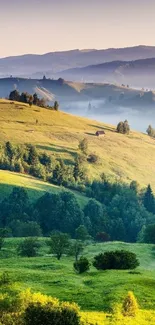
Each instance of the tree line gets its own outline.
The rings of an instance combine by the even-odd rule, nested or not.
[[[90,196],[83,208],[79,205],[75,195],[69,191],[62,191],[58,194],[52,193],[46,193],[33,203],[30,202],[27,191],[25,189],[18,187],[13,188],[11,194],[0,202],[0,228],[7,230],[7,234],[0,232],[1,244],[1,249],[5,236],[25,237],[34,236],[49,236],[52,231],[59,231],[63,233],[67,233],[71,238],[82,240],[94,240],[100,242],[118,240],[128,242],[137,242],[135,241],[150,242],[155,241],[155,236],[153,236],[153,231],[155,227],[155,200],[150,185],[142,192],[137,192],[133,184],[128,185],[115,183],[113,184],[105,180],[101,182],[94,182],[88,186],[86,194]]]
[[[44,98],[39,98],[37,94],[38,93],[30,94],[28,92],[24,92],[20,93],[18,90],[14,90],[10,92],[9,96],[9,100],[14,101],[25,103],[31,105],[29,106],[35,105],[40,107],[52,109],[56,111],[58,111],[59,107],[59,105],[57,101],[55,101],[53,106],[51,106],[47,105],[47,100]]]

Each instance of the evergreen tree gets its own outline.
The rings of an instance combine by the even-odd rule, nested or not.
[[[20,93],[16,90],[15,90],[11,92],[10,91],[9,100],[16,101],[20,101]]]
[[[55,101],[54,104],[54,110],[57,111],[59,110],[59,105],[57,101]]]
[[[143,202],[144,206],[149,212],[154,213],[155,211],[155,201],[151,186],[149,185],[151,184],[149,184],[144,195]]]

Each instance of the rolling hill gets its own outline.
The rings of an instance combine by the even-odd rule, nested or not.
[[[48,77],[52,77],[56,73],[70,68],[83,67],[87,65],[97,64],[101,64],[101,63],[119,60],[120,61],[130,61],[135,60],[155,57],[155,47],[147,46],[135,46],[137,47],[122,48],[114,49],[116,48],[99,50],[94,49],[84,50],[76,50],[60,52],[55,52],[47,53],[42,55],[32,54],[3,58],[0,59],[0,76],[4,77],[12,75],[17,76],[32,77],[41,78],[46,73]]]
[[[26,104],[18,103],[13,103],[6,100],[0,100],[0,142],[2,143],[9,140],[13,143],[20,143],[18,144],[31,143],[36,145],[39,150],[45,151],[57,158],[62,158],[68,164],[72,164],[77,153],[79,140],[87,138],[89,146],[89,152],[98,154],[99,160],[99,164],[84,163],[87,169],[88,177],[91,179],[98,178],[103,171],[113,180],[122,180],[128,182],[132,180],[137,180],[142,187],[150,183],[155,191],[155,178],[154,180],[155,167],[152,163],[155,159],[155,140],[144,134],[133,131],[127,136],[119,134],[115,132],[115,127],[101,123],[92,120],[71,115],[58,111],[58,112],[34,106],[30,107]],[[102,129],[106,132],[105,137],[95,137],[96,131]],[[34,186],[40,188],[39,182]],[[16,185],[16,178],[13,183]],[[27,179],[28,184],[31,179]],[[37,118],[38,124],[35,123]]]
[[[123,61],[118,60],[116,61],[103,63],[101,64],[97,64],[79,68],[75,68],[71,69],[61,72],[61,77],[62,77],[68,80],[72,80],[79,81],[84,80],[87,82],[104,82],[106,81],[110,83],[115,83],[113,82],[129,84],[135,87],[155,88],[154,73],[155,75],[155,58],[147,58],[145,59],[127,61],[123,60]]]
[[[94,113],[98,113],[98,112],[102,115],[106,110],[114,112],[121,106],[140,109],[144,106],[146,112],[146,105],[148,110],[150,106],[155,106],[155,93],[152,91],[141,90],[135,89],[126,85],[113,84],[107,83],[91,83],[75,82],[67,81],[61,78],[57,80],[46,79],[42,79],[10,78],[2,78],[0,81],[0,98],[8,98],[11,90],[18,89],[19,92],[27,92],[31,94],[35,92],[41,97],[46,98],[48,102],[53,103],[54,100],[58,100],[61,105],[61,109],[65,110],[65,111],[69,110],[78,114],[78,106],[82,103],[86,110],[86,114],[92,113],[87,111],[88,103],[95,100],[95,108],[92,107]],[[72,106],[76,105],[76,109]]]

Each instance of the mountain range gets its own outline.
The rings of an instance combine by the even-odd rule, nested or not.
[[[52,78],[58,76],[68,76],[72,71],[68,71],[64,72],[64,70],[75,68],[82,68],[90,65],[91,72],[89,77],[85,72],[88,68],[84,68],[87,69],[83,71],[73,71],[74,77],[78,74],[78,79],[88,77],[93,79],[93,81],[101,81],[101,76],[100,80],[96,80],[96,74],[95,77],[91,75],[93,69],[100,69],[102,70],[102,66],[97,66],[100,64],[104,65],[105,63],[115,61],[111,66],[111,62],[107,67],[103,67],[105,69],[114,69],[114,72],[117,68],[119,73],[115,73],[116,75],[121,74],[121,80],[122,78],[122,74],[127,69],[128,65],[130,71],[130,64],[129,62],[137,60],[142,60],[150,58],[155,58],[155,46],[138,46],[132,47],[125,48],[98,50],[94,49],[84,50],[75,50],[59,52],[55,52],[47,53],[42,55],[32,54],[28,54],[20,56],[9,57],[0,59],[0,77],[6,77],[11,75],[21,77],[26,77],[41,78],[44,74],[48,77]],[[105,75],[102,79],[106,80],[108,76]],[[124,65],[123,66],[123,72],[121,71],[120,66]],[[144,60],[142,63],[142,69],[145,64]],[[146,65],[151,63],[146,61]],[[91,66],[96,66],[98,67],[94,68]],[[124,63],[121,61],[125,61]]]

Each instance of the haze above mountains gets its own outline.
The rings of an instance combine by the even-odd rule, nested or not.
[[[155,46],[138,46],[134,47],[115,49],[97,50],[93,49],[83,50],[75,50],[60,52],[53,52],[42,55],[29,54],[20,56],[9,57],[0,59],[0,77],[6,77],[11,75],[21,77],[41,78],[44,74],[49,78],[57,78],[62,77],[68,80],[82,81],[120,83],[132,83],[130,86],[155,88],[155,84],[153,76],[155,71]]]

